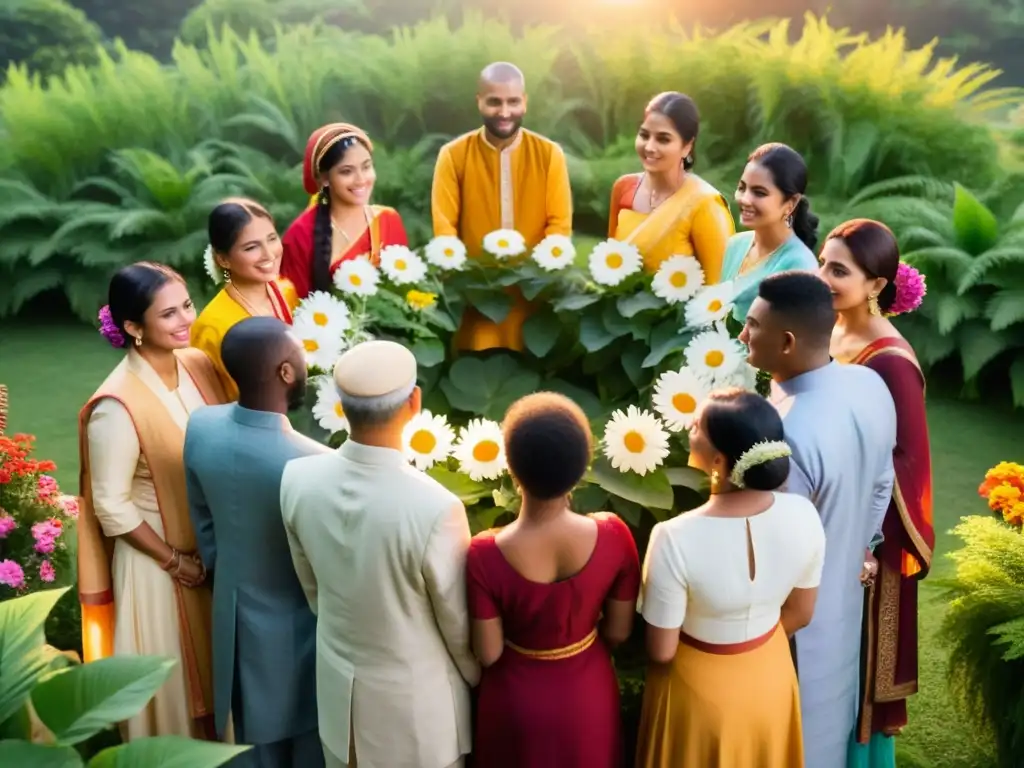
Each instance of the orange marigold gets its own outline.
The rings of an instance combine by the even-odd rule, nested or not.
[[[993,489],[1003,485],[1007,485],[1016,488],[1024,494],[1024,466],[1013,462],[1001,462],[986,473],[985,478],[978,490],[980,496],[988,498]]]

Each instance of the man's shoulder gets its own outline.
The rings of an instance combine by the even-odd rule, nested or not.
[[[284,433],[290,452],[293,453],[293,460],[320,456],[333,453],[331,448],[296,431],[292,430]]]
[[[480,139],[480,129],[476,129],[466,132],[450,140],[443,145],[440,150],[440,154],[465,153],[468,146],[473,142]]]
[[[304,454],[291,459],[286,464],[282,478],[282,486],[286,486],[291,482],[302,482],[304,478],[321,473],[329,473],[333,474],[337,471],[335,459],[335,451],[329,449],[325,452],[318,452],[310,454]]]
[[[235,407],[233,403],[204,406],[195,410],[189,417],[186,434],[191,435],[193,440],[200,434],[208,438],[204,433],[208,431],[222,429],[225,424],[230,421],[232,412]]]

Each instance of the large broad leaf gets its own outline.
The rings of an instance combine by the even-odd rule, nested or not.
[[[5,740],[0,742],[0,766],[7,766],[25,768],[81,768],[84,764],[79,754],[73,748],[49,746],[16,740]]]
[[[619,313],[626,318],[631,318],[643,311],[654,309],[660,309],[666,307],[666,302],[654,294],[647,291],[641,291],[630,296],[623,296],[619,298],[616,305]]]
[[[477,503],[482,499],[491,496],[491,490],[488,486],[473,480],[466,474],[452,471],[446,467],[437,465],[427,470],[427,474],[436,480],[454,494],[460,498],[464,505],[471,506]]]
[[[479,289],[468,289],[465,294],[470,304],[494,323],[502,323],[508,315],[513,303],[511,296],[503,291]]]
[[[674,486],[685,487],[700,493],[705,492],[709,486],[709,482],[707,476],[701,471],[691,467],[673,467],[665,469],[665,473],[669,480],[670,484]]]
[[[527,319],[523,326],[523,335],[526,348],[537,358],[544,358],[551,350],[557,342],[562,330],[562,323],[557,316],[548,306]]]
[[[440,385],[449,403],[453,408],[499,421],[509,406],[516,400],[535,391],[540,383],[540,375],[520,365],[515,358],[505,354],[498,354],[484,359],[473,357],[462,357],[454,363]]]
[[[650,337],[650,351],[641,365],[645,368],[657,366],[667,357],[672,354],[684,350],[694,334],[687,332],[682,332],[674,317],[660,323],[652,329]]]
[[[571,312],[575,312],[590,306],[598,301],[601,297],[597,294],[571,294],[557,299],[552,303],[552,307],[559,312],[567,311]]]
[[[47,616],[68,588],[62,588],[37,592],[0,603],[0,722],[6,721],[24,705],[40,677],[51,668],[52,656],[44,650],[45,637],[43,629]]]
[[[604,310],[600,307],[593,307],[584,314],[580,322],[579,339],[582,346],[589,352],[597,352],[605,348],[614,341],[620,335],[607,327],[604,318]]]
[[[612,467],[608,460],[602,457],[595,461],[587,477],[589,481],[598,485],[609,493],[650,509],[670,510],[673,505],[673,493],[671,484],[665,472],[660,469],[642,476],[632,472],[620,472]]]
[[[421,368],[432,368],[444,362],[445,358],[445,348],[443,342],[436,338],[429,339],[420,339],[414,342],[411,349],[415,357],[418,364]]]
[[[589,418],[604,417],[609,409],[601,401],[599,397],[589,390],[561,379],[556,378],[544,381],[541,386],[543,390],[562,394],[575,402],[585,413]]]
[[[177,662],[173,659],[155,656],[116,656],[75,667],[51,677],[37,685],[32,694],[32,703],[41,721],[50,729],[58,743],[68,745],[79,743],[111,725],[136,715],[163,685]]]
[[[965,188],[957,184],[955,190],[955,196],[953,210],[953,222],[956,245],[973,256],[977,256],[994,247],[999,237],[999,227],[995,215],[971,193]]]
[[[88,763],[88,768],[157,768],[218,768],[236,756],[250,750],[249,746],[237,746],[205,741],[193,740],[178,736],[163,736],[135,740],[127,744],[103,750]]]

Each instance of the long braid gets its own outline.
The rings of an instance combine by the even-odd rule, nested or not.
[[[329,193],[327,187],[322,187],[318,196],[313,235],[313,251],[312,268],[313,290],[330,291],[332,284],[330,269],[333,241],[330,202]]]

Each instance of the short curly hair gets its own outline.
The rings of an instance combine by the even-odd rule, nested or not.
[[[592,435],[587,417],[581,408],[569,398],[553,392],[539,392],[522,398],[513,404],[507,412],[503,424],[506,457],[509,469],[524,493],[538,500],[550,500],[569,493],[581,480],[590,462],[592,451]]]

